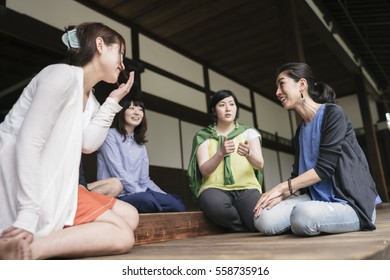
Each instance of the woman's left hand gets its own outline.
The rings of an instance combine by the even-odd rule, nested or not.
[[[247,157],[248,157],[251,151],[250,148],[248,141],[244,141],[246,142],[240,142],[237,149],[237,153],[242,156]]]
[[[134,71],[130,72],[128,81],[125,83],[120,84],[118,88],[112,91],[109,96],[115,100],[119,103],[122,99],[124,97],[129,93],[133,85],[134,81]]]
[[[281,185],[285,182],[283,182],[266,192],[262,194],[253,211],[254,211],[254,216],[257,217],[259,216],[264,208],[270,209],[277,204],[283,200],[287,197],[283,191],[284,187]]]

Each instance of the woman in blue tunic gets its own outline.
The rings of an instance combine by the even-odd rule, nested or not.
[[[293,234],[304,236],[313,236],[323,233],[336,233],[375,229],[375,205],[381,202],[376,190],[376,185],[371,176],[366,158],[358,143],[350,121],[341,107],[335,104],[335,92],[329,85],[315,81],[311,68],[305,63],[289,63],[282,66],[277,70],[276,81],[277,88],[276,95],[286,110],[293,110],[300,115],[303,120],[296,132],[295,140],[295,155],[292,174],[288,180],[280,183],[262,195],[255,207],[255,226],[259,231],[268,235],[274,235],[292,231]]]

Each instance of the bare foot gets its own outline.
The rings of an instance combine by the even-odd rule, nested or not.
[[[23,238],[11,237],[13,238],[0,238],[0,260],[24,260],[31,259],[31,256],[30,243],[27,239]]]

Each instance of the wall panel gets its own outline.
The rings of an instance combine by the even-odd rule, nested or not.
[[[188,165],[190,158],[192,147],[193,138],[196,132],[202,129],[203,127],[186,122],[181,122],[182,143],[183,149],[183,169],[187,170],[188,169]]]
[[[193,82],[201,86],[204,86],[203,73],[203,66],[174,51],[141,34],[140,34],[139,38],[140,50],[140,59],[161,68],[174,74],[181,77]]]
[[[177,168],[181,169],[182,165],[181,163],[180,142],[179,120],[177,119],[151,111],[146,111],[146,115],[148,123],[147,137],[148,141],[146,145],[148,152],[150,161],[150,165],[166,167]]]
[[[206,113],[207,111],[206,99],[204,93],[198,91],[192,88],[177,82],[152,71],[146,70],[142,73],[141,78],[142,90],[149,93],[171,101]]]
[[[210,89],[215,92],[224,89],[232,91],[237,97],[239,101],[239,103],[241,103],[251,108],[250,93],[249,89],[233,81],[228,78],[221,75],[215,72],[216,71],[209,70]]]
[[[279,183],[280,183],[280,179],[278,163],[277,152],[263,147],[262,149],[264,161],[264,181],[265,189],[266,191],[273,187]]]
[[[357,95],[351,95],[349,96],[336,99],[336,103],[342,107],[348,116],[351,122],[354,129],[363,128],[363,123],[361,115],[361,113],[358,100]]]
[[[292,139],[289,114],[282,106],[271,101],[263,97],[258,94],[255,94],[256,118],[260,129],[268,132],[274,134],[277,132],[279,136],[289,139]]]
[[[14,0],[10,1],[6,1],[6,7],[30,16],[57,28],[61,30],[70,25],[76,25],[85,22],[101,22],[115,30],[123,36],[126,42],[126,57],[130,58],[132,57],[131,38],[131,30],[130,28],[107,17],[102,15],[75,1],[71,0]]]

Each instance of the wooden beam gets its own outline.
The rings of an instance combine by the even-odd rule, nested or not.
[[[277,2],[279,10],[281,30],[283,42],[284,50],[284,55],[286,62],[305,62],[305,58],[302,40],[296,11],[296,6],[295,1],[291,0],[279,0],[275,2]]]
[[[356,75],[355,78],[358,99],[364,127],[367,150],[367,158],[370,166],[370,170],[377,187],[378,192],[383,202],[389,202],[389,198],[385,179],[383,169],[382,163],[377,140],[376,133],[371,116],[368,97],[365,88],[363,74],[360,75]]]
[[[27,42],[32,45],[36,46],[54,53],[65,57],[66,46],[62,43],[61,38],[63,31],[41,22],[33,18],[6,8],[2,8],[0,19],[0,32],[8,35],[21,41]]]
[[[296,5],[295,1],[291,0],[278,0],[277,2],[279,10],[280,18],[281,29],[283,41],[285,62],[305,62],[305,57],[303,45],[298,20],[296,9]],[[298,126],[302,122],[302,118],[294,110],[295,120]]]
[[[296,4],[305,16],[305,20],[314,30],[323,41],[349,71],[354,74],[359,74],[359,68],[338,42],[336,40],[331,32],[326,28],[322,22],[307,3],[303,0],[298,0]],[[341,33],[335,24],[333,25],[332,33]],[[321,1],[313,0],[316,5],[321,7]],[[329,18],[329,15],[324,15],[324,17]],[[325,10],[322,7],[321,11]]]

